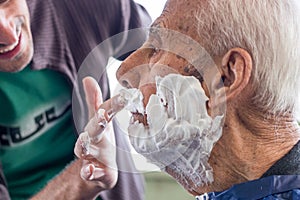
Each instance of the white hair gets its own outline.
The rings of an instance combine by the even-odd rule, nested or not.
[[[209,42],[206,46],[208,51],[212,56],[223,55],[231,48],[238,47],[243,48],[251,54],[253,60],[254,68],[251,80],[256,90],[256,94],[253,100],[256,105],[260,105],[262,109],[267,110],[274,113],[291,111],[295,112],[299,108],[300,74],[300,5],[299,0],[208,0],[207,4],[204,9],[199,8],[197,20],[198,31],[202,39]]]

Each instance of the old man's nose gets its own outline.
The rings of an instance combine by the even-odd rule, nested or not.
[[[119,82],[123,87],[130,88],[138,88],[140,84],[140,83],[145,77],[143,76],[147,76],[148,68],[148,61],[145,59],[148,58],[144,55],[143,50],[138,50],[135,52],[129,57],[124,61],[122,63],[117,71],[116,76]]]
[[[138,88],[139,84],[139,75],[135,72],[129,71],[126,73],[121,74],[123,75],[118,75],[118,72],[117,74],[117,78],[119,82],[123,87],[128,88]]]
[[[148,63],[145,64],[133,65],[133,67],[131,67],[123,66],[127,64],[126,62],[121,65],[117,72],[117,78],[119,82],[123,87],[130,88],[139,88],[144,84],[151,82],[151,71]]]

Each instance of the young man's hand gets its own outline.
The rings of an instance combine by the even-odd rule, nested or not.
[[[102,94],[99,86],[96,80],[90,77],[83,78],[83,83],[89,114],[89,121],[85,128],[84,132],[80,134],[75,146],[74,151],[77,157],[83,159],[83,165],[80,173],[81,177],[85,180],[94,182],[103,189],[110,189],[114,187],[117,181],[118,174],[117,170],[116,157],[116,150],[114,134],[112,124],[107,122],[105,118],[105,112],[103,109],[99,109],[102,103]]]

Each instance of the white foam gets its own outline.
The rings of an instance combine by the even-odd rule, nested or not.
[[[140,153],[163,170],[168,169],[172,176],[187,189],[190,190],[202,185],[213,181],[213,176],[212,169],[209,164],[208,160],[214,144],[220,138],[222,131],[221,127],[222,115],[213,119],[207,114],[206,103],[208,99],[198,80],[194,77],[175,74],[170,74],[162,78],[158,76],[156,80],[157,88],[157,93],[152,95],[149,100],[146,111],[149,128],[146,128],[143,124],[136,122],[128,127],[131,142],[136,151]]]
[[[144,113],[143,98],[143,96],[139,89],[134,88],[130,88],[132,89],[121,89],[120,92],[120,97],[119,102],[124,102],[125,106],[125,108],[131,112],[135,112]]]

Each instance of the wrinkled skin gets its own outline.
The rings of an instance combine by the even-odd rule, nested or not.
[[[2,0],[0,3],[0,66],[0,71],[11,72],[15,72],[19,71],[25,67],[29,63],[32,58],[33,54],[33,48],[32,37],[30,27],[29,13],[26,1],[24,0]]]
[[[168,40],[168,36],[162,39],[155,32],[150,34],[147,42],[123,62],[117,72],[117,78],[122,85],[129,88],[139,88],[142,92],[144,96],[144,105],[146,106],[149,100],[150,96],[156,92],[155,83],[155,76],[164,76],[170,73],[178,73],[184,75],[193,75],[199,79],[209,99],[207,103],[207,110],[210,115],[225,103],[227,108],[221,139],[217,142],[212,151],[209,162],[213,169],[214,177],[214,181],[209,184],[201,186],[194,190],[189,192],[196,195],[212,191],[221,191],[227,189],[235,184],[259,178],[271,166],[291,149],[294,144],[296,144],[300,137],[299,127],[294,122],[293,116],[289,115],[281,115],[268,117],[251,102],[251,98],[255,92],[250,82],[251,75],[253,68],[251,54],[242,48],[237,48],[230,49],[223,55],[214,56],[213,59],[220,73],[215,73],[212,66],[207,66],[201,73],[209,79],[209,82],[203,80],[199,77],[199,73],[191,67],[187,60],[182,57],[170,52],[160,49],[161,43]],[[191,0],[186,1],[174,0],[169,0],[161,16],[153,23],[152,27],[157,28],[164,28],[177,31],[190,37],[205,47],[209,41],[203,41],[200,35],[197,34],[195,7],[203,7],[205,10],[205,1]],[[185,45],[181,44],[180,40],[171,40],[172,48],[177,50],[177,52],[184,52],[188,51]],[[175,178],[181,175],[167,168],[166,171]],[[139,115],[134,114],[135,119],[146,124],[145,119]],[[274,132],[274,124],[278,125],[277,131],[283,134],[278,138]],[[178,181],[186,188],[185,183]],[[222,96],[226,101],[220,100]],[[197,68],[201,66],[193,66]]]

